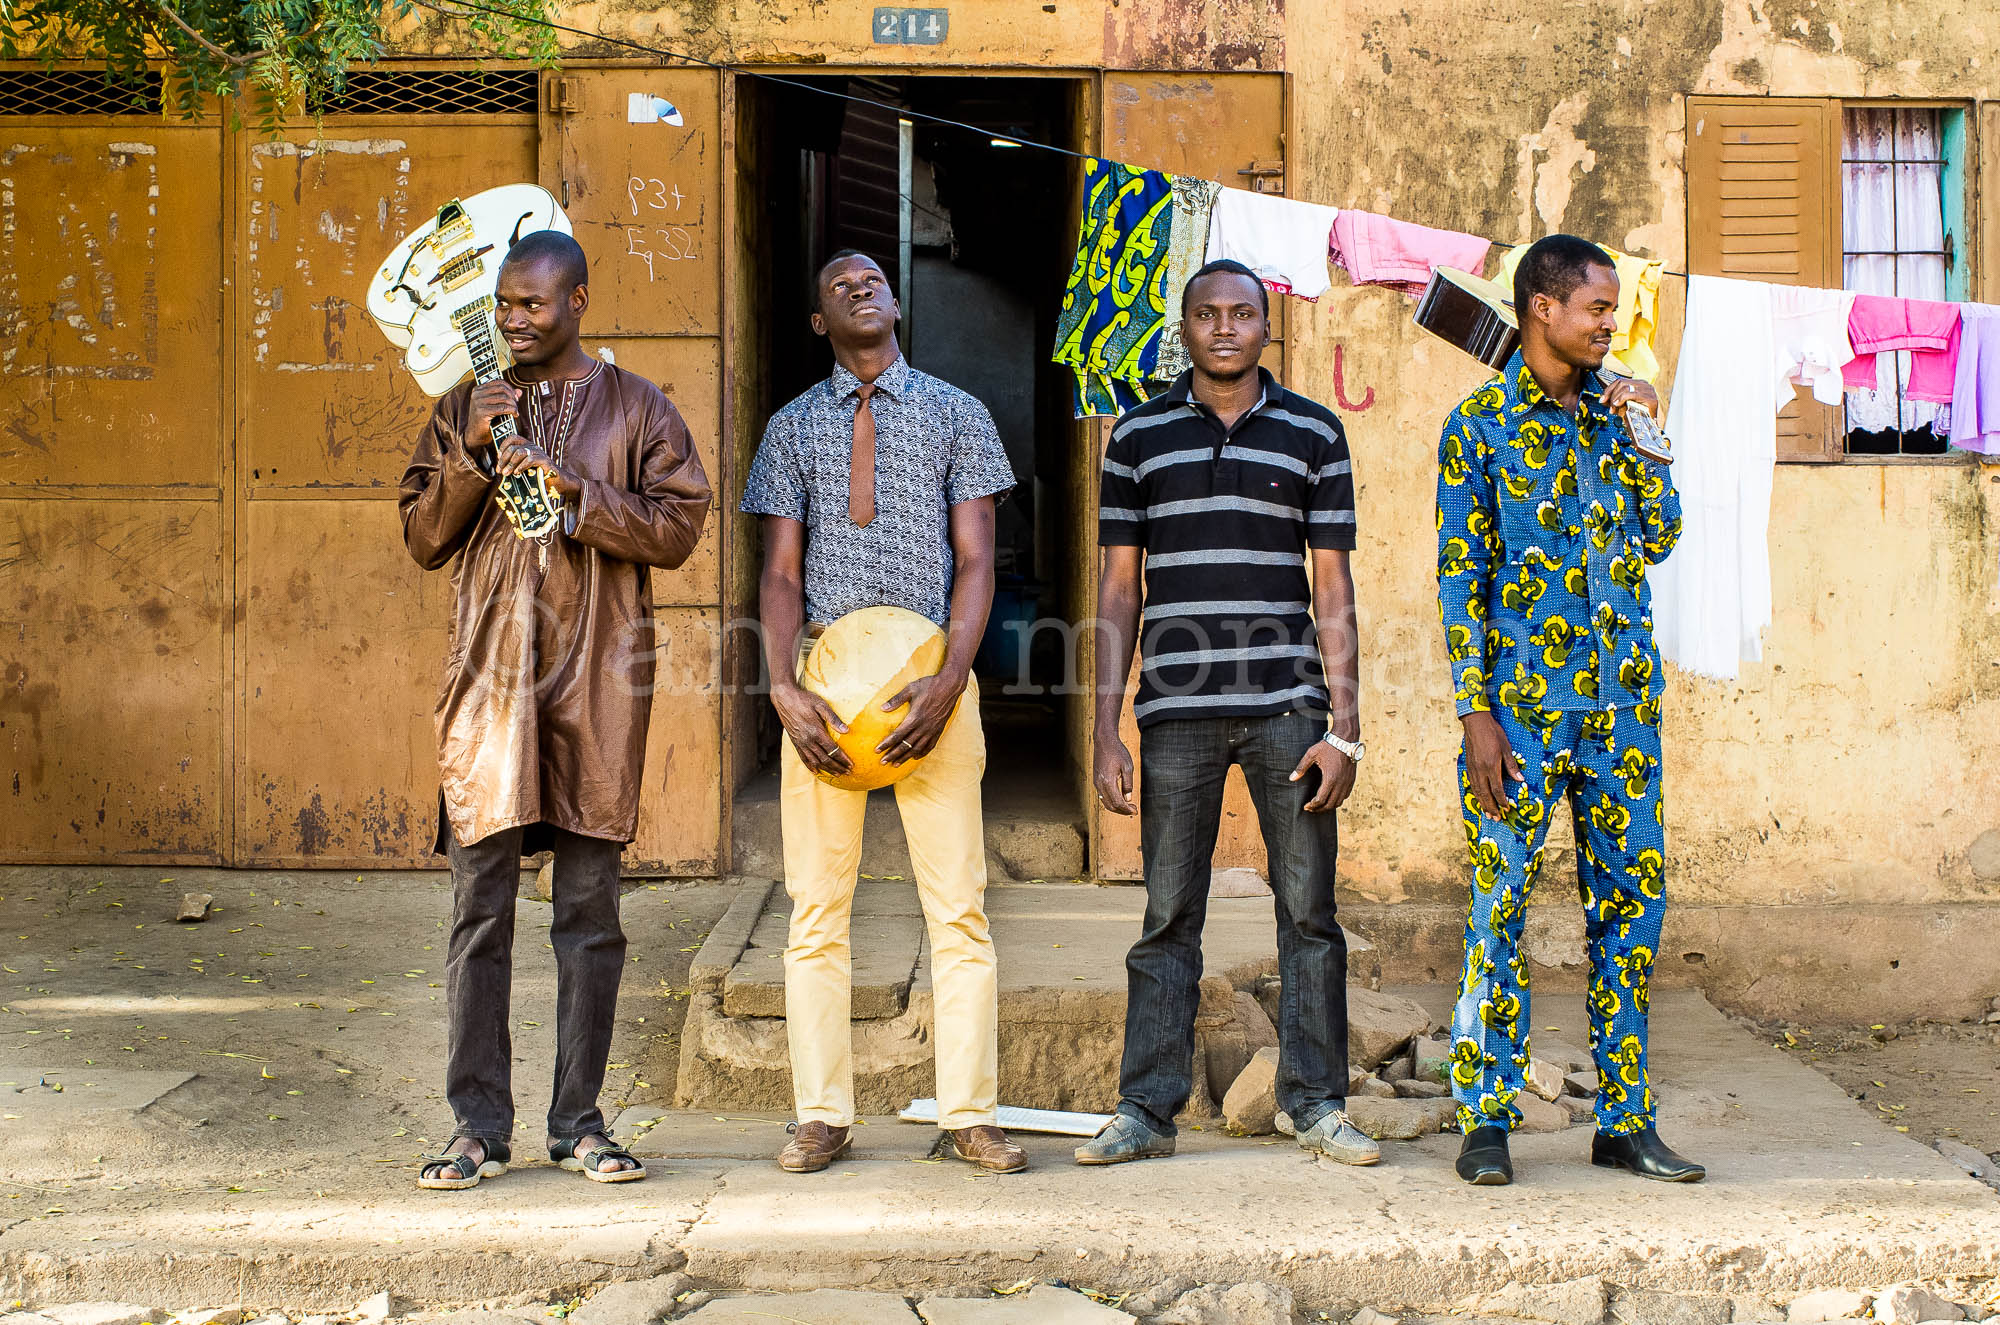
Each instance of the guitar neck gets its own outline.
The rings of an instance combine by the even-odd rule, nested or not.
[[[482,385],[503,376],[505,369],[499,361],[490,314],[491,300],[482,300],[457,313],[453,319],[471,356],[474,385]],[[517,422],[513,415],[499,415],[492,421],[492,432],[495,450],[518,433]]]

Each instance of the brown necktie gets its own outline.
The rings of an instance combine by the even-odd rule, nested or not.
[[[860,526],[868,525],[875,516],[875,457],[876,427],[869,401],[877,388],[873,383],[857,385],[856,392],[858,399],[854,417],[850,469],[849,514],[853,523]]]

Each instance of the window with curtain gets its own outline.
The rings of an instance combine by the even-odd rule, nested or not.
[[[1843,287],[1856,292],[1932,300],[1946,300],[1951,253],[1945,224],[1944,183],[1947,174],[1941,112],[1935,108],[1849,107],[1843,110],[1842,158]],[[1932,455],[1945,452],[1950,407],[1905,398],[1911,356],[1901,352],[1878,355],[1876,387],[1846,393],[1845,449],[1849,454]]]

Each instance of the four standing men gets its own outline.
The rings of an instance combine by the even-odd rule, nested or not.
[[[515,244],[502,269],[495,313],[516,364],[505,379],[443,397],[401,483],[405,543],[426,570],[455,561],[452,645],[437,711],[442,786],[439,840],[455,879],[447,984],[453,1141],[421,1170],[420,1185],[460,1189],[506,1171],[514,1122],[507,1025],[514,901],[521,855],[553,849],[559,1052],[547,1133],[550,1156],[600,1182],[645,1177],[598,1111],[625,946],[617,915],[619,850],[635,831],[651,684],[649,567],[676,568],[695,547],[711,494],[686,426],[656,387],[583,353],[577,331],[589,299],[584,254],[568,236],[542,231]],[[1341,422],[1264,371],[1269,295],[1247,267],[1226,260],[1203,267],[1182,292],[1191,371],[1117,423],[1103,464],[1094,787],[1106,810],[1132,815],[1133,761],[1118,732],[1127,673],[1138,646],[1146,919],[1128,958],[1129,1000],[1118,1112],[1076,1160],[1105,1165],[1174,1153],[1174,1118],[1188,1100],[1209,869],[1229,766],[1243,769],[1268,852],[1282,975],[1278,1101],[1303,1148],[1348,1164],[1375,1164],[1380,1149],[1346,1118],[1346,942],[1335,917],[1336,821],[1362,755],[1353,581],[1354,483]],[[1505,1183],[1529,1047],[1521,928],[1552,809],[1571,801],[1592,968],[1588,1008],[1601,1088],[1592,1161],[1675,1182],[1704,1176],[1658,1139],[1646,1062],[1647,980],[1660,929],[1664,875],[1659,735],[1661,667],[1652,636],[1644,569],[1671,551],[1680,529],[1678,497],[1664,467],[1636,453],[1617,415],[1632,400],[1658,409],[1649,385],[1597,376],[1616,324],[1617,280],[1609,255],[1582,240],[1555,235],[1533,246],[1516,275],[1522,351],[1447,419],[1440,447],[1438,592],[1465,739],[1459,774],[1474,876],[1451,1071],[1465,1137],[1457,1169],[1469,1183]],[[779,1163],[793,1173],[823,1169],[850,1147],[853,1121],[848,932],[866,798],[815,778],[847,767],[832,709],[795,679],[820,630],[848,612],[886,604],[921,613],[947,632],[945,663],[883,705],[908,712],[878,749],[888,762],[926,761],[897,787],[932,948],[939,1115],[951,1155],[1002,1173],[1027,1163],[997,1124],[997,984],[987,919],[980,789],[986,758],[971,665],[992,603],[994,506],[1015,480],[985,407],[908,365],[896,344],[897,305],[876,262],[846,251],[815,276],[812,326],[834,349],[835,372],[771,418],[741,505],[765,520],[761,612],[774,707],[783,725],[782,818],[791,920],[786,1011],[798,1121]],[[495,477],[541,469],[565,503],[563,527],[539,548],[516,537],[492,500]],[[516,414],[524,440],[492,459],[492,419]]]

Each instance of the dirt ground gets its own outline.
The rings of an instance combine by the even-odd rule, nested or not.
[[[35,1219],[60,1219],[63,1203],[38,1200],[52,1183],[79,1196],[101,1183],[131,1198],[151,1183],[170,1189],[214,1185],[219,1174],[241,1173],[225,1190],[354,1189],[357,1171],[376,1171],[384,1184],[407,1185],[410,1163],[448,1138],[451,1118],[443,1098],[443,978],[449,881],[435,873],[330,874],[0,868],[0,1137],[49,1082],[63,1086],[78,1113],[58,1153],[13,1155],[0,1186],[0,1221],[32,1205]],[[703,882],[632,884],[622,902],[629,960],[603,1102],[608,1117],[624,1106],[670,1100],[689,963],[734,892],[728,885]],[[519,901],[513,1010],[518,1149],[539,1153],[554,1056],[553,962],[546,937],[552,908],[526,895]],[[87,1109],[97,1074],[123,1089],[144,1091],[157,1073],[162,1098],[142,1111]],[[216,899],[206,922],[178,925],[173,918],[184,891],[210,892]],[[7,1092],[36,1091],[17,1107],[6,1107]],[[168,1074],[193,1071],[194,1079],[174,1088]]]
[[[1988,1155],[2000,1154],[2000,1024],[1922,1022],[1911,1025],[1816,1029],[1766,1024],[1755,1027],[1778,1047],[1833,1079],[1857,1100],[1874,1109],[1887,1124],[1929,1145],[1942,1137],[1961,1141]]]

